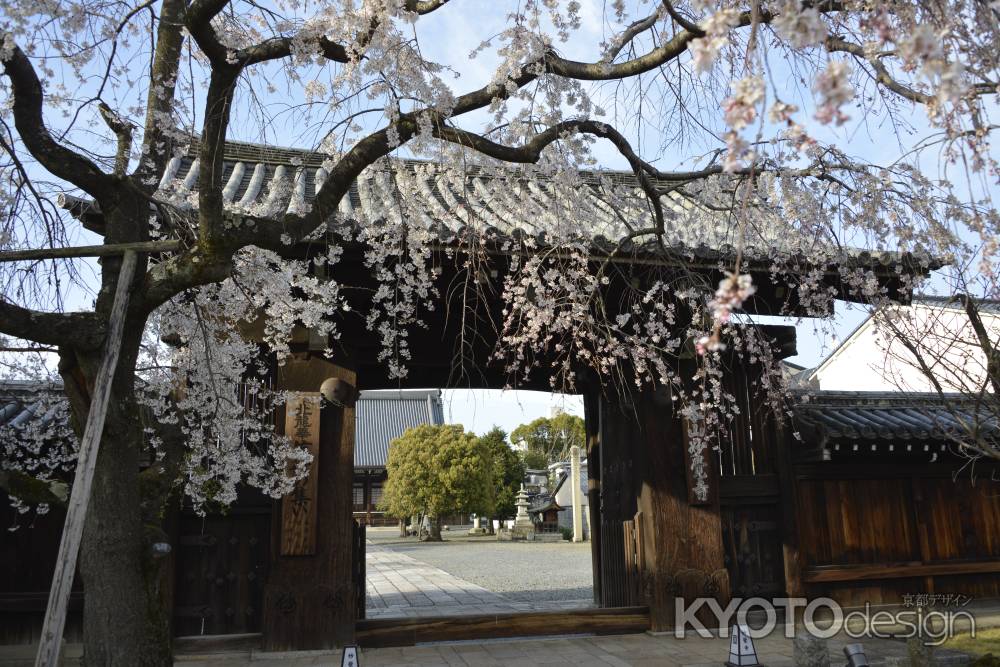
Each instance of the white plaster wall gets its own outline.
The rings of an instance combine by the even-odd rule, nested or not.
[[[572,507],[572,500],[570,482],[568,479],[556,494],[555,500],[557,504],[564,508],[568,508]],[[586,463],[581,463],[580,483],[581,487],[581,503],[584,507],[588,505],[587,487],[588,483],[588,468]],[[570,466],[566,466],[567,473]]]
[[[933,384],[919,368],[914,358],[902,343],[869,320],[817,372],[815,376],[821,390],[844,391],[904,391],[931,392],[935,390]],[[985,357],[975,341],[975,337],[964,311],[919,305],[901,310],[899,327],[919,338],[919,345],[925,352],[925,359],[941,358],[933,370],[936,377],[946,391],[969,392],[971,386],[980,387],[985,376]],[[980,314],[993,342],[1000,340],[1000,316],[988,313]]]

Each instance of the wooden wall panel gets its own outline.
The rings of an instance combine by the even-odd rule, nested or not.
[[[988,559],[1000,557],[1000,491],[995,483],[981,482],[974,485],[967,479],[952,480],[946,479],[921,479],[920,484],[923,495],[922,512],[928,531],[931,558],[935,560],[946,560],[960,558]]]
[[[800,544],[806,567],[920,560],[920,552],[912,512],[913,500],[908,480],[802,480],[798,486],[798,499]]]
[[[12,508],[7,494],[0,490],[0,583],[0,645],[38,642],[52,579],[65,515],[65,511],[55,506],[43,516],[19,515]],[[64,635],[67,641],[80,641],[82,637],[82,577],[75,576]]]
[[[981,479],[975,485],[968,477],[955,479],[947,467],[930,465],[872,466],[840,464],[797,466],[796,497],[798,508],[797,525],[804,564],[805,589],[809,596],[830,596],[845,605],[901,603],[903,596],[921,593],[962,594],[975,598],[1000,597],[1000,484]]]
[[[781,597],[785,591],[784,568],[780,531],[779,508],[773,504],[730,506],[724,503],[721,509],[725,564],[730,577],[732,595],[738,597]]]

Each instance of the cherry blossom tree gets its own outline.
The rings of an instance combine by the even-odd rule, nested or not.
[[[497,356],[513,374],[547,364],[562,385],[572,385],[580,367],[630,382],[671,384],[689,422],[693,461],[732,412],[720,380],[724,347],[765,364],[772,354],[741,308],[755,294],[749,264],[794,289],[795,313],[826,314],[831,298],[883,299],[880,250],[895,251],[902,282],[948,256],[994,292],[999,218],[992,197],[999,173],[990,145],[995,126],[1000,8],[984,0],[917,0],[865,3],[838,0],[631,2],[523,1],[503,6],[495,24],[477,23],[481,8],[458,0],[343,0],[317,5],[289,0],[8,0],[0,11],[0,155],[0,250],[37,249],[45,252],[1,266],[0,324],[6,363],[18,373],[46,373],[37,356],[56,352],[68,425],[84,424],[121,266],[121,254],[104,254],[98,266],[65,259],[84,234],[78,218],[56,205],[58,194],[98,215],[103,244],[160,243],[139,258],[82,550],[87,661],[96,664],[170,664],[170,644],[149,542],[164,503],[180,489],[200,504],[233,500],[237,483],[248,482],[280,497],[309,462],[270,428],[269,414],[285,397],[267,382],[261,359],[284,358],[294,323],[335,339],[351,278],[336,272],[347,241],[364,245],[366,267],[380,286],[362,317],[381,340],[392,374],[406,374],[408,333],[439,298],[434,257],[443,253],[475,268],[490,261],[483,249],[489,224],[457,206],[446,212],[412,210],[418,184],[400,181],[384,191],[385,223],[344,232],[341,244],[324,233],[359,175],[406,157],[432,159],[446,173],[476,169],[502,184],[543,183],[552,191],[580,193],[610,150],[628,167],[643,201],[610,198],[603,204],[533,211],[546,234],[498,240],[508,271],[499,279],[504,319],[496,324]],[[222,177],[227,140],[273,141],[277,126],[302,129],[295,137],[324,157],[322,182],[308,205],[282,211],[228,202]],[[73,454],[41,435],[17,453],[5,439],[4,476],[50,481],[72,466]],[[669,270],[658,280],[631,289],[611,307],[602,296],[619,258],[640,248],[656,254]],[[727,246],[711,267],[729,277],[708,285],[676,238]],[[455,26],[483,28],[479,46],[443,62],[426,54],[456,39]],[[172,157],[190,153],[200,160],[194,188],[162,179]],[[442,251],[433,217],[461,217],[465,233]],[[237,324],[264,316],[264,340],[244,339]],[[673,361],[695,350],[697,370],[684,378]],[[291,249],[322,237],[323,251],[305,260]],[[880,134],[875,150],[854,151],[860,134]],[[615,227],[595,229],[597,214],[611,211]],[[780,373],[766,373],[761,381],[780,394]],[[692,471],[704,494],[705,471]],[[154,462],[138,475],[143,453]],[[93,305],[78,295],[93,287]]]

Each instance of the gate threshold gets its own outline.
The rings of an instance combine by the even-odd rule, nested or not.
[[[566,635],[603,635],[641,633],[650,629],[649,607],[622,607],[618,608],[594,608],[560,611],[524,612],[408,618],[383,618],[358,620],[356,624],[356,641],[363,648],[400,647],[432,643],[559,636]]]

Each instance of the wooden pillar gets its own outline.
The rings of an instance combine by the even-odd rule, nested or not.
[[[787,427],[779,423],[776,428],[776,468],[779,486],[779,495],[778,508],[781,518],[782,549],[785,581],[785,592],[788,597],[802,597],[804,593],[802,581],[802,566],[799,547],[797,524],[797,486],[794,476],[794,462],[792,449],[794,442]]]
[[[642,488],[638,504],[648,528],[645,533],[645,554],[652,590],[649,600],[652,631],[670,631],[675,626],[675,599],[680,596],[689,602],[695,597],[716,597],[724,607],[729,601],[729,577],[725,566],[719,498],[718,466],[713,453],[707,452],[710,491],[708,501],[695,501],[691,489],[690,460],[687,435],[680,418],[674,412],[670,392],[664,391],[644,391],[638,402],[644,429],[642,443],[644,452]]]
[[[675,598],[716,597],[724,606],[729,600],[729,576],[725,568],[716,466],[710,464],[712,492],[707,502],[692,501],[688,471],[687,438],[680,418],[675,415],[669,392],[647,390],[631,396],[631,404],[614,397],[601,396],[602,493],[605,508],[619,507],[615,520],[605,514],[604,530],[624,530],[620,524],[638,512],[642,527],[640,535],[645,571],[640,573],[640,596],[650,607],[651,631],[673,630],[675,618]],[[614,559],[625,558],[624,552],[615,555],[605,548],[602,569],[617,568]],[[608,601],[620,598],[613,591],[601,590]],[[608,473],[616,470],[614,495]],[[611,497],[618,493],[624,496],[616,502]],[[608,585],[612,580],[605,576],[603,584]]]
[[[272,566],[264,594],[263,623],[263,643],[266,650],[301,650],[335,648],[354,642],[356,601],[352,571],[354,532],[352,505],[355,412],[352,399],[345,407],[327,406],[321,409],[316,506],[315,549],[309,555],[281,555],[282,515],[280,510],[273,513]],[[290,361],[279,370],[279,387],[287,390],[317,392],[324,380],[335,377],[356,387],[356,373],[321,358],[306,356]],[[283,416],[279,416],[279,429],[283,427]]]
[[[636,490],[633,473],[635,463],[633,453],[638,426],[632,406],[607,395],[601,395],[599,400],[600,444],[600,495],[601,507],[600,518],[601,532],[600,547],[601,563],[600,567],[602,606],[607,607],[631,606],[637,604],[628,586],[628,572],[624,539],[624,522],[634,519],[636,511]]]
[[[604,606],[601,589],[601,469],[600,432],[600,395],[593,389],[589,389],[584,395],[584,408],[588,470],[588,502],[590,518],[593,590],[595,605]]]

